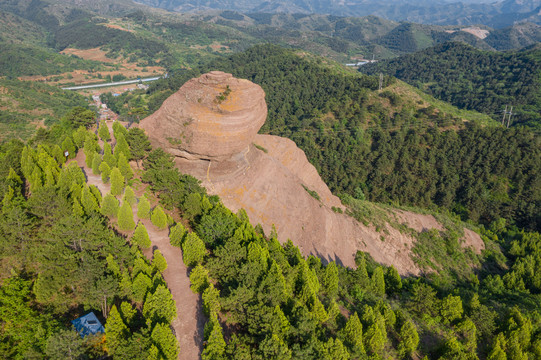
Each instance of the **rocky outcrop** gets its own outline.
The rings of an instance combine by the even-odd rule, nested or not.
[[[343,265],[353,267],[355,253],[360,250],[369,252],[376,261],[388,265],[393,264],[402,275],[419,274],[420,270],[409,256],[414,239],[389,226],[384,234],[369,226],[365,226],[352,218],[337,211],[342,205],[339,199],[331,193],[303,152],[290,140],[274,136],[257,134],[267,115],[264,92],[259,86],[248,81],[234,78],[231,74],[215,71],[189,81],[167,100],[157,112],[142,121],[140,125],[147,132],[153,146],[160,146],[175,156],[175,162],[181,171],[199,178],[210,193],[219,195],[226,206],[234,211],[244,208],[254,224],[260,223],[268,234],[274,223],[280,241],[292,240],[305,255],[316,255],[328,261],[335,260]],[[419,221],[426,223],[426,219],[420,217]]]

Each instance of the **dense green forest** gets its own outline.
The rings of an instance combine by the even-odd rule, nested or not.
[[[505,105],[514,106],[512,122],[537,128],[541,127],[541,48],[538,46],[518,52],[499,53],[481,51],[461,43],[446,43],[412,54],[408,54],[396,59],[381,61],[376,64],[369,64],[360,68],[363,73],[372,74],[382,73],[396,77],[421,89],[438,98],[451,103],[461,108],[471,109],[492,115],[497,119],[502,119]]]
[[[333,262],[325,264],[315,257],[304,258],[290,241],[281,246],[274,233],[264,235],[259,226],[253,227],[243,211],[235,215],[225,208],[216,196],[209,197],[194,178],[179,173],[169,155],[159,149],[148,152],[148,142],[140,131],[114,126],[115,147],[108,131],[98,131],[105,143],[102,150],[93,131],[84,129],[92,123],[76,108],[60,124],[42,132],[27,144],[14,140],[0,145],[0,212],[0,250],[2,286],[0,290],[0,355],[5,358],[65,358],[67,354],[80,359],[98,359],[106,355],[121,359],[175,359],[180,350],[168,325],[177,316],[173,301],[159,273],[168,265],[156,255],[150,264],[140,252],[150,246],[146,230],[134,233],[129,242],[113,229],[134,229],[131,210],[126,214],[122,209],[137,205],[139,216],[151,215],[147,197],[135,198],[131,189],[133,172],[125,167],[126,158],[143,159],[142,181],[148,184],[165,208],[178,210],[184,220],[177,223],[152,215],[152,226],[170,227],[170,243],[182,248],[182,260],[190,269],[191,291],[201,294],[202,308],[207,317],[202,359],[418,359],[533,359],[541,356],[540,284],[539,234],[521,231],[499,219],[481,231],[489,250],[481,259],[481,267],[468,278],[443,278],[444,272],[421,278],[401,278],[393,267],[386,268],[374,263],[367,254],[356,254],[357,269],[346,269]],[[112,164],[101,166],[94,172],[111,183],[111,194],[105,195],[85,183],[85,176],[76,163],[64,164],[63,149],[75,155],[77,149],[86,155],[87,164]],[[79,337],[69,326],[69,321],[92,309],[105,324],[105,335]],[[124,193],[121,208],[113,195]]]
[[[268,108],[268,118],[261,131],[291,138],[306,154],[334,193],[361,197],[373,201],[447,209],[452,209],[464,219],[487,224],[501,217],[529,229],[537,230],[541,229],[541,218],[538,210],[541,205],[540,166],[540,137],[528,129],[504,129],[495,123],[490,126],[481,126],[473,122],[466,125],[455,115],[436,110],[433,106],[421,107],[389,89],[375,94],[379,82],[376,77],[341,73],[316,61],[302,58],[289,51],[272,46],[257,46],[245,52],[212,62],[207,66],[191,71],[184,71],[151,86],[148,96],[150,112],[156,110],[164,99],[189,79],[212,69],[219,69],[260,84],[265,91]],[[121,107],[123,101],[136,101],[136,95],[132,94],[117,99],[113,106]],[[384,85],[392,85],[392,78],[385,78]]]

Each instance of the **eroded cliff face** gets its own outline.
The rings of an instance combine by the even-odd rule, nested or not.
[[[266,119],[267,111],[264,92],[259,86],[248,81],[234,78],[231,74],[215,71],[189,81],[167,100],[158,111],[141,122],[140,127],[146,130],[153,146],[159,146],[176,157],[175,161],[180,170],[198,178],[211,194],[219,195],[225,205],[234,212],[244,207],[253,225],[260,223],[268,234],[274,223],[281,243],[291,239],[305,255],[316,255],[327,261],[334,260],[346,266],[354,267],[354,255],[359,250],[369,252],[376,261],[388,265],[393,264],[402,275],[419,274],[420,270],[410,257],[410,250],[414,242],[413,238],[389,226],[384,242],[381,234],[372,227],[367,227],[346,215],[334,212],[331,207],[343,208],[339,199],[331,193],[303,152],[291,140],[275,136],[256,134]],[[316,191],[319,196],[319,201],[307,191]]]

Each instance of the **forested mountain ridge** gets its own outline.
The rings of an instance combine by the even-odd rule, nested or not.
[[[327,66],[301,57],[289,51],[271,46],[259,46],[245,52],[214,61],[206,67],[178,73],[153,85],[148,92],[151,110],[156,109],[167,95],[176,90],[188,79],[210,70],[222,70],[257,83],[265,90],[269,113],[262,132],[292,138],[305,153],[334,193],[360,197],[382,202],[395,202],[406,205],[435,206],[454,210],[466,219],[488,223],[502,217],[531,229],[539,229],[541,220],[536,210],[541,198],[541,190],[539,186],[539,137],[527,129],[506,130],[493,121],[491,126],[480,126],[473,114],[459,114],[456,109],[440,109],[400,86],[391,86],[377,93],[378,78],[338,72]],[[122,103],[136,101],[138,95],[133,94],[111,100],[112,106],[122,109]],[[392,78],[385,78],[384,87],[392,83]],[[467,126],[463,119],[471,120]]]
[[[218,1],[184,0],[140,0],[139,2],[148,5],[181,12],[198,11],[209,9],[234,10],[247,13],[261,12],[274,13],[280,12],[287,13],[312,13],[329,14],[341,16],[361,16],[374,15],[397,21],[409,21],[421,23],[442,24],[459,24],[463,25],[482,24],[498,27],[510,26],[515,22],[527,20],[539,22],[539,10],[541,3],[537,0],[522,1],[508,0],[491,4],[486,3],[476,4],[465,4],[460,2],[434,1],[353,1],[345,2],[332,0],[322,1],[236,1],[226,0]]]
[[[364,66],[359,71],[370,74],[382,73],[393,76],[418,87],[438,98],[451,103],[461,108],[472,109],[491,115],[496,119],[501,118],[507,105],[514,107],[512,121],[539,129],[541,121],[541,49],[539,45],[517,52],[494,53],[480,51],[463,43],[446,43],[413,54]]]

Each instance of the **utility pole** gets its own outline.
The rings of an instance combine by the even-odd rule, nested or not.
[[[383,82],[383,75],[381,72],[379,75],[379,88],[380,92],[382,90]]]
[[[503,113],[502,123],[502,127],[504,125],[505,119],[507,112],[508,106],[507,104]]]

